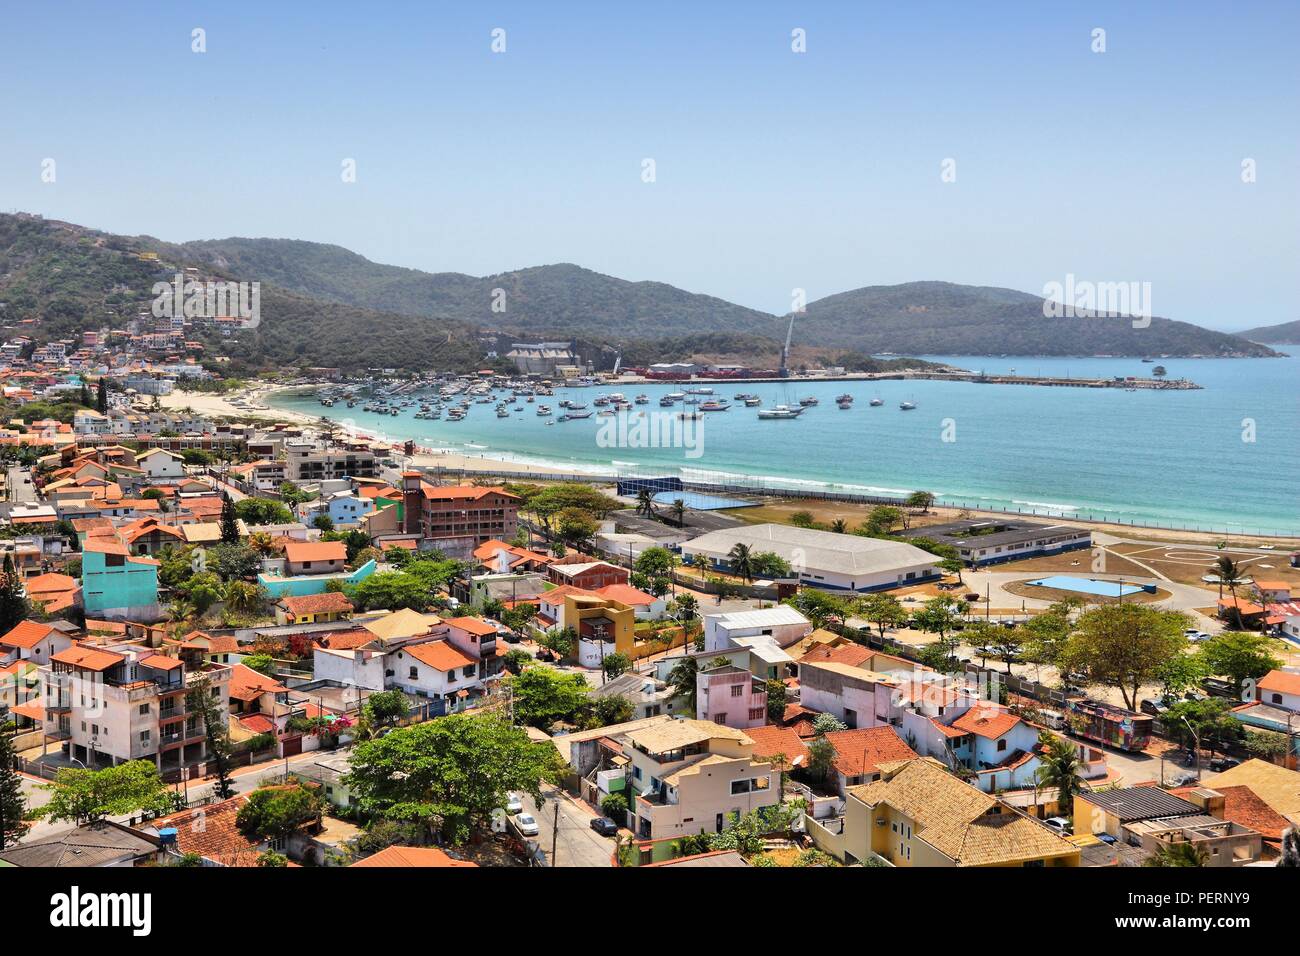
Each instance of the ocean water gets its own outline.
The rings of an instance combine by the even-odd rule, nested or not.
[[[474,455],[604,474],[669,474],[780,486],[890,494],[926,489],[955,505],[1209,530],[1300,534],[1300,357],[1275,359],[1160,359],[1170,378],[1188,378],[1204,387],[1197,391],[1098,389],[926,381],[750,383],[714,384],[715,397],[734,402],[730,411],[706,414],[697,434],[685,433],[693,447],[608,447],[609,420],[595,417],[547,426],[528,403],[507,418],[496,418],[493,405],[474,405],[464,422],[414,420],[415,406],[394,418],[340,405],[324,409],[311,394],[278,393],[270,405],[329,417],[387,437]],[[1135,359],[929,356],[961,367],[989,372],[1093,378],[1120,375],[1149,376],[1154,366]],[[636,410],[659,414],[658,397],[684,388],[680,382],[557,390],[546,402],[558,413],[561,399],[588,402],[600,393],[647,394],[652,402]],[[795,421],[762,421],[732,398],[741,391],[760,395],[765,407],[813,396],[821,401]],[[852,410],[840,410],[833,399],[846,391],[856,398]],[[918,404],[912,412],[899,410],[903,400]],[[872,408],[868,399],[879,396],[886,404]]]

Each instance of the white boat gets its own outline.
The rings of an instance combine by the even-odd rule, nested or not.
[[[804,408],[779,404],[770,409],[759,409],[757,415],[760,420],[770,420],[777,419],[781,420],[798,418]]]
[[[906,401],[902,401],[899,406],[901,410],[913,410],[917,408],[916,402]]]
[[[819,400],[812,396],[799,400],[799,405],[803,407],[811,407],[819,404]]]
[[[878,397],[874,397],[869,402],[870,406],[874,407],[878,407],[884,405],[883,399]]]
[[[851,398],[848,399],[842,398],[837,400],[837,406],[842,410],[850,410],[853,406],[853,402]]]

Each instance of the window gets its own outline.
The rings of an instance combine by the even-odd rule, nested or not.
[[[140,746],[148,746],[151,741],[151,730],[145,730],[140,732],[139,737]]]
[[[150,703],[144,703],[139,706],[138,713],[141,715],[146,715],[150,713]]]
[[[1277,704],[1281,704],[1283,701],[1282,695],[1278,693],[1273,693],[1271,696],[1271,702]]]
[[[1007,739],[1001,739],[997,741],[997,746],[996,748],[998,752],[1004,752],[1007,748]]]
[[[741,697],[743,693],[743,687],[738,684],[731,687],[731,697],[736,698]]]
[[[415,666],[411,666],[409,669],[409,673],[408,675],[409,679],[417,679],[418,675],[418,668]]]
[[[748,779],[736,780],[731,782],[731,794],[734,795],[742,794],[751,792],[751,785],[752,781]]]

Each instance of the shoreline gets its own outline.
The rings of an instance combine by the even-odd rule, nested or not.
[[[451,472],[497,474],[508,480],[546,480],[563,476],[610,484],[620,477],[615,467],[591,463],[558,464],[485,448],[477,455],[454,448],[416,445],[417,454],[412,457],[401,456],[409,467],[439,469]],[[1020,519],[1086,527],[1106,533],[1131,536],[1139,534],[1172,540],[1215,542],[1219,540],[1240,543],[1248,540],[1281,545],[1279,551],[1296,548],[1300,533],[1293,535],[1244,531],[1210,530],[1164,526],[1157,522],[1120,522],[1106,519],[1009,509],[972,507],[939,501],[931,512],[956,518],[959,514],[996,519]],[[215,417],[280,422],[318,428],[324,416],[277,408],[247,408],[234,405],[233,400],[266,406],[271,395],[312,386],[260,385],[229,395],[175,391],[159,399],[164,408],[187,408]],[[798,487],[780,489],[784,494],[758,488],[746,493],[771,504],[817,503],[826,508],[842,508],[850,512],[869,509],[871,504],[849,498],[822,497],[812,488],[804,495]],[[404,441],[370,429],[356,428],[355,435],[399,446]],[[834,495],[833,483],[793,478],[782,480],[794,485],[804,483],[828,486],[824,489]],[[726,484],[725,476],[719,476],[718,484]]]

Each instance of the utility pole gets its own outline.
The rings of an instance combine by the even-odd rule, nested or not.
[[[559,818],[559,803],[560,799],[558,791],[554,798],[552,844],[550,864],[553,869],[556,865],[556,859],[558,840]]]

